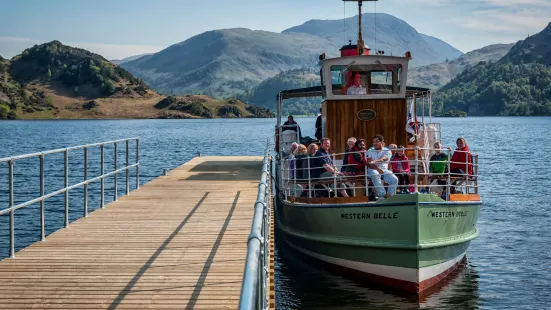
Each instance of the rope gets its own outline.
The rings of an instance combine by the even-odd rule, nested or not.
[[[344,41],[343,45],[346,45],[346,3],[347,2],[343,1],[343,21],[344,37]]]
[[[374,2],[375,8],[375,13],[374,17],[375,21],[375,30],[374,28],[375,36],[374,34],[375,40],[375,50],[377,50],[377,1]]]

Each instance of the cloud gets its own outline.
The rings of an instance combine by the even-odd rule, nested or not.
[[[136,55],[148,53],[155,53],[165,48],[164,46],[148,45],[118,44],[92,43],[93,42],[62,42],[63,44],[71,46],[85,49],[103,56],[107,59],[120,59]],[[0,37],[0,55],[9,58],[21,53],[25,49],[33,46],[36,44],[43,44],[51,40],[40,40],[22,37]]]

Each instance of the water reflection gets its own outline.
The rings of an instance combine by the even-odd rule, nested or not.
[[[282,232],[276,230],[276,252],[275,256],[276,274],[276,303],[278,309],[421,309],[432,309],[436,308],[457,309],[477,309],[481,306],[478,289],[478,274],[475,267],[465,259],[459,267],[443,281],[420,296],[410,294],[388,288],[383,288],[375,284],[342,276],[337,272],[327,270],[325,265],[298,252],[287,245],[283,240],[284,236]]]

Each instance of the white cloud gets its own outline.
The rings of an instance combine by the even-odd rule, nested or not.
[[[148,53],[154,53],[166,48],[162,46],[148,45],[116,44],[95,43],[89,42],[62,42],[63,44],[71,46],[85,49],[98,54],[108,59],[120,59],[136,55]],[[51,40],[42,40],[20,37],[0,37],[0,55],[9,58],[21,53],[25,49],[31,47],[36,44],[42,44]]]

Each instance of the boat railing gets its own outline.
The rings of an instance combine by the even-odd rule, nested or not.
[[[254,213],[252,226],[247,245],[247,254],[239,304],[239,309],[243,310],[258,309],[268,309],[269,287],[268,279],[269,275],[269,259],[270,217],[270,205],[272,197],[271,174],[272,161],[270,156],[269,143],[267,143],[258,189],[257,199],[254,206]]]
[[[65,194],[65,219],[64,226],[66,229],[69,225],[69,191],[80,187],[84,187],[83,212],[83,216],[88,217],[88,185],[93,182],[101,181],[101,190],[100,207],[103,208],[105,203],[104,197],[105,185],[105,177],[114,176],[114,201],[118,200],[117,181],[117,174],[125,172],[126,180],[126,194],[130,193],[129,169],[136,168],[136,189],[139,189],[139,138],[128,138],[123,139],[84,145],[27,154],[4,158],[0,158],[0,163],[8,162],[8,183],[9,207],[4,209],[0,210],[0,215],[4,215],[9,213],[9,234],[10,238],[9,245],[9,256],[15,259],[15,211],[36,203],[40,203],[40,237],[41,241],[46,241],[45,230],[45,200],[60,194]],[[30,158],[39,158],[40,180],[40,190],[39,197],[15,205],[14,188],[15,181],[14,176],[15,163],[20,160]],[[64,187],[47,194],[45,194],[45,168],[46,155],[55,154],[58,153],[64,153]],[[84,176],[83,181],[69,186],[69,153],[77,150],[83,150]],[[100,147],[100,167],[101,171],[99,176],[91,178],[88,177],[88,150],[95,147]],[[105,174],[105,146],[114,144],[114,170]],[[117,169],[117,145],[125,142],[126,156],[125,166],[121,168]],[[131,164],[130,159],[129,145],[131,141],[135,141],[135,162]]]
[[[407,178],[409,185],[396,184],[396,190],[402,194],[407,193],[432,193],[447,201],[458,199],[472,199],[471,194],[478,194],[479,187],[478,180],[478,155],[458,150],[452,152],[457,153],[466,153],[467,162],[452,161],[451,147],[447,149],[447,153],[442,149],[414,147],[412,148],[399,148],[391,151],[413,151],[414,156],[405,160],[395,159],[384,163],[389,166],[386,173]],[[374,175],[379,174],[375,168],[367,163],[360,170],[350,171],[345,171],[348,166],[354,167],[355,163],[342,166],[343,173],[335,164],[333,173],[328,172],[324,176],[316,177],[312,176],[314,170],[319,174],[328,171],[316,163],[316,159],[322,156],[309,156],[296,158],[299,154],[284,158],[280,162],[280,194],[286,201],[291,197],[314,198],[321,192],[329,192],[321,196],[327,197],[335,196],[343,190],[350,190],[354,196],[368,196],[370,192],[377,190],[373,182]],[[417,165],[416,169],[410,169],[410,171],[394,171],[389,167],[393,163],[403,167],[407,164],[412,168]],[[361,154],[367,151],[358,151],[345,153],[333,153],[329,155],[333,163],[337,163],[336,157],[340,155]],[[446,160],[431,161],[430,157],[437,152],[444,153]],[[430,168],[432,163],[439,163],[441,168],[444,164],[445,170],[437,172]],[[387,182],[383,182],[384,187],[393,187]],[[296,168],[299,161],[301,161],[300,168]]]

